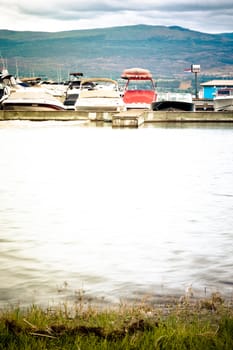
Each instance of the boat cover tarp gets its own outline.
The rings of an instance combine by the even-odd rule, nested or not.
[[[150,80],[152,79],[152,75],[150,71],[146,69],[138,68],[133,68],[129,69],[125,69],[122,74],[121,77],[121,78],[126,79],[130,79],[141,80],[139,79],[146,80]]]

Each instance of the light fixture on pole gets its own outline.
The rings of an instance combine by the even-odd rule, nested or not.
[[[197,73],[200,73],[200,65],[194,64],[192,64],[191,67],[191,72],[195,74],[195,97],[198,98],[198,94],[197,83]]]

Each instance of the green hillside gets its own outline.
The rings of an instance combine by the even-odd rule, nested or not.
[[[76,71],[82,71],[85,75],[108,76],[119,78],[123,69],[136,66],[150,69],[155,77],[162,76],[170,76],[182,74],[185,68],[189,68],[192,63],[200,64],[203,71],[227,69],[232,72],[233,62],[233,33],[209,34],[193,31],[177,26],[166,27],[158,26],[137,25],[129,26],[97,29],[68,31],[52,33],[42,32],[23,32],[4,30],[0,30],[0,51],[3,63],[7,66],[9,71],[14,74],[18,71],[20,76],[32,74],[52,78],[62,77],[64,79],[68,77],[69,72]]]

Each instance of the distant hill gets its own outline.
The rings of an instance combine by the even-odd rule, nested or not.
[[[71,71],[79,71],[88,76],[107,76],[115,78],[119,78],[123,69],[133,67],[143,67],[151,70],[155,78],[161,76],[172,76],[182,74],[185,68],[189,68],[191,64],[200,64],[202,71],[233,71],[233,33],[209,34],[190,30],[176,26],[160,26],[137,25],[119,27],[85,30],[66,31],[53,33],[45,32],[28,32],[0,30],[0,53],[3,61],[7,63],[8,70],[14,75],[18,72],[20,76],[37,75],[55,79],[66,78]]]

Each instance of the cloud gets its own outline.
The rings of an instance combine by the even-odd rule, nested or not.
[[[118,0],[83,0],[48,0],[44,2],[37,0],[1,0],[0,9],[2,15],[1,24],[1,29],[55,31],[104,27],[139,24],[162,25],[177,25],[196,30],[210,32],[229,32],[233,31],[232,19],[233,15],[233,9],[232,0],[225,0],[221,1],[211,0],[162,0],[124,0],[126,1]]]

